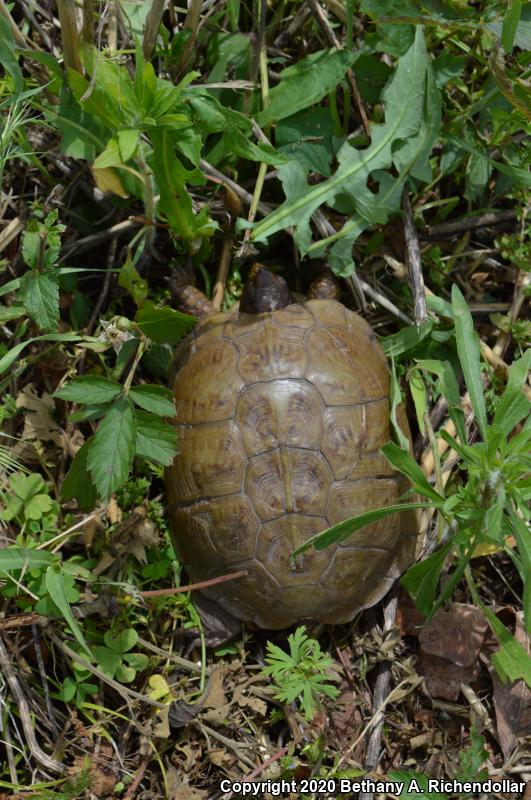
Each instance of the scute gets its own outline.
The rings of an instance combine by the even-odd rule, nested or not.
[[[217,338],[207,347],[190,349],[185,362],[178,372],[179,390],[175,394],[176,417],[179,422],[193,424],[229,419],[233,416],[237,397],[245,383],[237,373],[238,352],[233,343]]]
[[[237,403],[235,421],[239,425],[247,455],[252,456],[283,445],[291,447],[306,447],[318,449],[321,432],[321,417],[324,411],[324,404],[317,390],[309,384],[300,380],[278,379],[251,385],[241,393]]]
[[[394,514],[365,527],[346,540],[321,551],[308,550],[292,564],[292,551],[307,539],[337,522],[380,506],[396,502],[407,487],[406,479],[394,472],[378,449],[392,438],[389,414],[389,374],[386,359],[372,329],[363,319],[333,300],[313,300],[274,312],[258,314],[222,313],[202,321],[177,350],[174,387],[179,453],[165,475],[175,548],[193,582],[240,570],[248,572],[242,578],[210,587],[204,592],[237,617],[266,628],[282,628],[305,619],[334,623],[350,621],[358,610],[377,602],[413,557],[418,524],[414,512]],[[399,411],[399,422],[408,436],[407,420]]]

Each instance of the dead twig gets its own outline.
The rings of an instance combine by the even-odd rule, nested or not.
[[[308,0],[315,17],[332,46],[339,50],[342,49],[339,41],[329,22],[325,11],[317,0]],[[356,106],[365,133],[370,139],[370,127],[363,101],[358,89],[356,79],[352,69],[349,68],[346,73],[350,85],[355,106]]]
[[[402,196],[402,202],[404,214],[405,259],[408,267],[412,294],[414,303],[414,317],[416,325],[419,326],[427,319],[427,311],[424,280],[423,276],[419,243],[418,237],[414,222],[412,210],[407,191],[405,189]]]
[[[425,231],[424,236],[430,239],[444,238],[461,235],[466,232],[479,228],[501,225],[516,220],[516,210],[501,210],[488,212],[483,214],[466,217],[462,219],[433,226],[428,226]]]
[[[249,572],[242,570],[203,581],[185,586],[165,589],[144,591],[139,593],[142,598],[153,597],[168,596],[205,588],[242,577],[247,576]]]
[[[32,756],[44,769],[54,773],[65,773],[65,766],[51,757],[43,751],[36,739],[28,704],[12,666],[11,659],[8,653],[3,640],[0,635],[0,669],[6,680],[14,700],[17,706],[27,744]]]

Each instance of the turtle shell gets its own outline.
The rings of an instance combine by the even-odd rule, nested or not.
[[[372,329],[362,318],[335,300],[313,300],[264,314],[219,313],[200,321],[176,352],[174,390],[179,453],[166,473],[168,503],[175,548],[192,581],[201,581],[242,569],[247,576],[211,587],[204,592],[238,618],[265,628],[283,628],[306,618],[332,624],[349,621],[357,611],[378,602],[413,557],[417,530],[414,514],[394,514],[360,530],[345,541],[317,552],[313,547],[292,561],[292,551],[313,535],[345,519],[380,506],[395,503],[407,486],[403,477],[392,470],[378,449],[390,439],[389,376],[387,361]]]

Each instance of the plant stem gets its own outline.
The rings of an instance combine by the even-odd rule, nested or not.
[[[147,61],[149,59],[156,41],[165,5],[164,0],[153,0],[150,10],[146,18],[143,41],[142,45],[144,57]]]
[[[144,247],[144,251],[147,255],[151,255],[151,250],[156,232],[156,227],[155,202],[153,172],[149,168],[145,158],[144,144],[141,141],[138,147],[138,160],[144,185],[144,195],[145,215],[148,222],[145,226]]]
[[[94,39],[93,32],[93,15],[94,11],[93,6],[93,0],[83,0],[83,18],[82,35],[83,39],[86,44],[93,44]]]
[[[82,67],[78,52],[78,32],[75,14],[75,3],[71,0],[57,0],[57,4],[60,24],[63,49],[63,55],[65,70],[71,68],[82,74]]]
[[[141,336],[131,368],[125,381],[123,387],[123,392],[126,397],[131,387],[134,376],[140,360],[146,349],[147,339],[141,332]]]

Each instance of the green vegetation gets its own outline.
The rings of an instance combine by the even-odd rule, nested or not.
[[[529,709],[531,609],[529,321],[525,317],[531,258],[529,212],[531,3],[342,0],[189,2],[187,12],[176,4],[133,0],[4,3],[0,0],[0,571],[1,789],[21,798],[151,797],[209,797],[226,775],[237,780],[254,771],[268,777],[361,775],[376,766],[392,779],[436,773],[464,779],[524,772],[523,720]],[[299,551],[348,539],[374,520],[408,509],[420,514],[423,547],[401,582],[430,625],[456,604],[480,610],[489,627],[474,657],[474,673],[459,673],[458,702],[441,713],[419,686],[430,670],[406,601],[400,597],[401,642],[379,624],[378,610],[333,630],[270,634],[249,630],[206,658],[207,637],[190,593],[172,591],[186,582],[168,535],[162,473],[178,452],[169,382],[174,349],[195,324],[192,316],[175,309],[170,287],[185,272],[222,309],[237,301],[254,258],[276,269],[301,294],[325,263],[341,279],[342,299],[372,323],[391,362],[394,440],[381,449],[390,464],[412,485],[397,507],[376,509],[310,538]],[[380,729],[372,675],[385,667],[390,683]],[[386,743],[378,763],[365,762],[374,731]],[[414,437],[414,455],[398,423],[402,406],[408,413]],[[501,711],[513,689],[521,704],[509,722]]]

